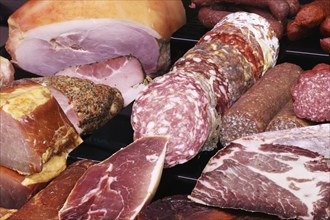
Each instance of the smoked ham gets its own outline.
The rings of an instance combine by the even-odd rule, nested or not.
[[[26,177],[12,170],[0,165],[0,196],[1,194],[0,201],[0,207],[11,209],[18,209],[39,190],[46,184],[31,184],[27,185],[22,183]]]
[[[86,64],[108,59],[119,56],[132,54],[140,60],[146,73],[150,75],[156,75],[160,72],[164,72],[170,65],[170,47],[169,42],[171,35],[186,22],[185,11],[181,0],[162,1],[144,0],[122,1],[100,1],[96,0],[72,1],[60,0],[62,1],[28,1],[8,18],[9,32],[9,38],[5,47],[15,63],[23,69],[36,74],[46,76],[51,75],[70,66]]]
[[[25,175],[41,172],[45,163],[50,160],[53,155],[65,152],[66,154],[78,146],[82,140],[48,89],[34,82],[22,79],[14,82],[10,87],[1,87],[0,92],[1,99],[0,106],[0,116],[1,120],[0,133],[0,165],[7,167]]]
[[[83,176],[79,179],[59,213],[60,220],[69,219],[113,219],[134,219],[143,207],[143,206],[149,202],[154,194],[159,182],[162,172],[164,163],[166,147],[168,140],[165,136],[154,136],[139,139],[118,151],[106,160],[89,168]]]

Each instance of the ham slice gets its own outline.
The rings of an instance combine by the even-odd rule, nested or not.
[[[158,186],[164,164],[166,147],[168,139],[162,136],[153,136],[139,139],[118,151],[110,157],[102,162],[89,168],[84,175],[80,178],[70,194],[59,214],[60,219],[113,219],[134,219],[146,203],[148,203],[154,194],[155,190]]]
[[[70,67],[55,74],[58,75],[64,75],[72,77],[76,77],[90,80],[96,84],[102,84],[110,86],[118,89],[122,95],[124,100],[124,108],[131,103],[145,86],[144,85],[145,74],[142,66],[139,60],[133,56],[129,55],[130,56],[122,56],[91,64]]]
[[[330,166],[326,157],[312,150],[319,149],[327,149],[326,153],[329,157],[330,135],[330,124],[325,124],[299,128],[263,133],[235,140],[212,157],[204,169],[189,197],[192,201],[206,205],[224,208],[240,209],[255,212],[261,212],[274,215],[287,219],[329,219],[330,203]]]
[[[64,152],[68,153],[80,144],[82,140],[48,89],[34,82],[23,79],[16,81],[10,86],[0,88],[0,94],[1,98],[0,105],[0,116],[1,120],[0,133],[0,165],[17,171],[22,174],[27,175],[40,172],[46,162],[50,160],[53,155]]]
[[[13,66],[9,60],[1,56],[0,57],[0,87],[10,84],[13,80],[14,82],[14,75],[15,71]]]
[[[9,38],[6,44],[6,48],[13,60],[22,68],[33,73],[44,76],[52,75],[59,71],[71,66],[87,64],[112,58],[123,55],[133,55],[140,60],[147,74],[152,75],[162,72],[170,65],[170,48],[169,41],[172,34],[185,23],[185,12],[181,0],[163,1],[138,0],[128,1],[96,1],[71,1],[61,0],[59,1],[28,1],[8,18],[9,30]],[[167,16],[170,11],[171,16]]]

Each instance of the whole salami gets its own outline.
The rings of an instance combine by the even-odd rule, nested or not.
[[[298,117],[306,119],[317,122],[330,122],[330,65],[322,63],[315,66],[312,70],[308,70],[302,73],[298,80],[297,84],[293,87],[292,92],[293,104],[295,113]]]
[[[214,28],[203,36],[194,47],[189,50],[185,55],[176,62],[168,73],[153,80],[136,99],[132,108],[131,122],[134,133],[134,139],[147,136],[160,135],[169,137],[165,162],[166,168],[184,163],[195,157],[200,151],[216,149],[219,140],[221,117],[230,106],[257,81],[264,71],[276,64],[278,49],[278,40],[268,22],[263,18],[257,15],[244,12],[237,12],[227,16]]]

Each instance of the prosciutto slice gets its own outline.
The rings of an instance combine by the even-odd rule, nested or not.
[[[196,184],[189,198],[197,203],[224,208],[242,209],[247,211],[260,212],[279,216],[280,218],[321,219],[329,219],[330,195],[330,167],[327,159],[319,153],[306,149],[308,145],[313,147],[309,149],[326,149],[330,144],[330,128],[328,124],[312,127],[298,128],[291,130],[284,130],[247,137],[236,140],[213,156],[206,166]]]
[[[102,162],[89,168],[85,174],[80,178],[70,194],[59,214],[60,219],[113,219],[134,219],[143,207],[152,197],[159,183],[164,164],[166,147],[168,140],[165,136],[152,136],[139,139],[124,148],[120,150],[110,157]]]

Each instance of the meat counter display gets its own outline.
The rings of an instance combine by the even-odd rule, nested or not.
[[[301,164],[297,164],[293,158],[303,158],[305,164],[317,163],[316,165],[306,171],[316,180],[310,182],[311,186],[319,185],[325,194],[315,210],[319,216],[325,216],[326,204],[321,202],[329,197],[329,193],[326,189],[330,185],[325,178],[329,173],[329,168],[325,168],[327,161],[321,155],[329,155],[325,147],[329,138],[327,121],[313,121],[297,118],[293,110],[293,103],[289,101],[291,89],[299,76],[305,71],[311,70],[318,64],[330,62],[330,56],[320,46],[320,33],[316,31],[309,36],[300,40],[289,40],[285,34],[279,42],[277,50],[275,42],[269,49],[258,51],[258,44],[273,42],[272,38],[268,36],[261,36],[266,41],[261,43],[259,39],[253,41],[252,36],[235,33],[243,39],[250,38],[248,47],[255,50],[252,56],[261,57],[267,54],[271,57],[267,62],[274,75],[283,74],[283,78],[273,78],[269,72],[269,79],[256,80],[268,70],[260,60],[254,58],[247,52],[242,55],[239,51],[226,46],[231,38],[221,40],[221,44],[214,50],[215,41],[211,41],[218,31],[233,31],[229,28],[221,30],[213,29],[202,24],[198,12],[198,8],[192,6],[190,1],[183,1],[186,14],[186,23],[171,35],[169,45],[161,44],[160,50],[170,46],[170,61],[168,78],[154,79],[150,90],[158,92],[157,98],[164,96],[163,102],[173,95],[173,99],[178,98],[180,103],[193,92],[208,90],[208,95],[199,92],[199,97],[204,97],[207,103],[223,103],[213,106],[216,110],[207,110],[207,116],[203,115],[203,111],[208,108],[208,104],[202,105],[202,101],[195,105],[182,104],[180,111],[185,111],[186,116],[191,118],[191,124],[186,127],[179,127],[178,115],[173,115],[172,119],[163,123],[157,123],[161,129],[169,123],[173,129],[188,145],[195,146],[197,141],[191,144],[187,137],[191,131],[195,139],[199,138],[204,142],[210,143],[209,148],[205,151],[198,148],[192,149],[184,148],[187,152],[177,152],[174,156],[185,155],[181,158],[172,159],[164,158],[165,167],[161,172],[161,178],[155,194],[150,202],[155,202],[138,215],[138,219],[148,219],[156,214],[155,211],[167,207],[168,215],[164,214],[164,218],[172,219],[176,215],[188,219],[192,217],[193,213],[187,214],[187,209],[196,210],[195,216],[205,219],[232,219],[249,216],[258,219],[266,219],[289,218],[293,216],[305,216],[306,220],[310,218],[310,203],[303,197],[294,197],[290,192],[299,186],[294,184],[289,187],[279,184],[280,175],[285,175],[290,179],[298,178],[298,169],[306,169]],[[67,164],[82,168],[84,172],[96,163],[100,164],[99,169],[95,168],[94,173],[98,173],[101,167],[114,162],[108,158],[126,147],[131,160],[139,160],[140,164],[143,158],[139,157],[133,158],[136,153],[133,149],[134,145],[143,145],[143,143],[135,143],[134,140],[140,138],[137,130],[142,133],[147,124],[141,124],[141,118],[149,118],[156,121],[166,112],[157,113],[160,103],[153,104],[156,97],[144,95],[145,98],[141,98],[134,102],[116,101],[114,106],[119,107],[104,122],[95,127],[87,127],[86,133],[76,127],[75,128],[82,137],[82,143],[76,140],[74,150],[69,152]],[[221,126],[227,129],[238,121],[234,121],[250,109],[246,107],[239,108],[239,103],[250,103],[255,97],[252,93],[275,85],[277,82],[279,86],[272,92],[276,93],[277,88],[287,92],[283,95],[272,95],[270,91],[266,93],[270,96],[255,105],[263,105],[271,102],[262,111],[272,113],[265,116],[253,115],[251,121],[255,120],[258,128],[251,134],[263,132],[269,128],[269,121],[274,118],[272,122],[276,123],[275,118],[280,121],[278,114],[283,106],[289,106],[284,117],[288,118],[288,110],[294,119],[297,127],[304,126],[303,130],[292,130],[287,137],[287,132],[276,131],[263,136],[263,134],[252,136],[246,139],[241,135],[227,141],[224,135],[229,133],[220,129]],[[203,80],[194,80],[195,76],[191,77],[181,76],[184,71],[198,72],[198,78],[200,73],[198,68],[202,67],[204,72],[212,65],[206,62],[195,65],[193,62],[201,58],[199,54],[208,59],[218,59],[224,62],[230,61],[230,68],[224,65],[220,66],[228,71],[233,67],[247,75],[241,82],[234,85],[235,92],[229,98],[224,97],[220,88],[217,92],[214,81],[219,80],[221,86],[222,79],[215,79],[205,74],[214,86],[209,87]],[[22,69],[15,64],[15,80],[33,77],[33,81],[43,85],[53,85],[64,94],[71,94],[69,100],[79,102],[86,97],[79,92],[73,96],[74,91],[70,91],[61,80],[57,81],[53,80],[48,81],[38,80],[39,76]],[[285,198],[289,198],[294,207],[272,211],[277,204],[266,200],[273,188]],[[232,117],[225,127],[216,122],[219,112],[225,112],[233,103],[237,103],[234,108],[245,110],[237,116],[225,115],[223,119]],[[67,200],[66,206],[60,211],[63,219],[74,216],[73,212],[79,214],[79,210],[72,210],[71,207],[75,206],[74,196],[79,194],[78,190],[73,190],[71,199]],[[264,176],[268,178],[266,182],[255,182],[249,189],[246,185],[252,180],[254,165],[246,160],[250,157],[254,157],[262,170],[256,178],[257,181]],[[226,171],[225,167],[230,167],[233,176],[241,176],[240,180],[230,180],[222,182],[218,187],[207,187],[221,179],[226,179]],[[250,198],[251,194],[257,193],[258,189],[254,187],[264,184],[263,198]],[[230,194],[226,194],[226,188],[232,186],[232,190],[243,197],[238,201],[232,198]],[[285,166],[276,159],[270,159],[274,154],[280,157],[294,160]],[[238,17],[232,17],[226,22],[249,19],[245,13],[240,11]],[[144,69],[138,61],[134,60],[126,66],[136,68],[140,65],[140,70]],[[164,141],[159,136],[149,140],[162,146]],[[77,74],[77,67],[70,70],[66,69],[62,75]],[[10,59],[10,55],[3,45],[1,51],[1,56]],[[119,91],[108,91],[108,97],[103,97],[108,100],[112,99]],[[146,103],[150,104],[149,109],[141,112],[138,108]],[[212,206],[231,209],[222,214],[219,209],[207,208]],[[81,66],[81,69],[92,69],[96,72],[99,67]],[[121,57],[119,65],[131,60],[126,57]],[[102,176],[92,175],[93,171],[89,171],[90,178],[102,179]],[[149,171],[156,170],[159,165],[154,165],[145,169]],[[259,128],[260,121],[267,119],[268,123]],[[234,209],[253,211],[259,213],[253,216],[250,212],[239,211]],[[253,206],[247,206],[248,203],[253,204],[255,202],[267,205]],[[158,157],[162,157],[161,149],[157,149],[157,153],[153,152]],[[221,197],[229,198],[230,204],[221,201]],[[131,93],[122,93],[125,101],[126,97],[131,98]],[[202,175],[203,171],[211,170],[216,172]],[[313,70],[322,72],[327,67],[321,67]],[[143,75],[141,70],[140,75],[135,78],[143,81]],[[296,76],[289,77],[292,82],[288,81],[286,72]],[[178,93],[165,92],[161,89],[165,87],[167,92],[173,89]],[[131,173],[132,177],[131,181],[139,182],[138,178],[134,180],[135,174]],[[21,213],[17,213],[16,217],[26,214],[24,208]],[[86,89],[86,83],[78,82],[73,85],[83,85]],[[223,142],[213,141],[220,135]],[[246,136],[250,134],[249,128],[244,127],[242,132],[248,129]],[[311,81],[318,81],[324,78],[312,78]],[[281,145],[290,146],[290,150],[281,147]],[[279,52],[276,57],[271,55],[275,51]],[[298,138],[303,141],[297,143],[293,141]],[[155,65],[161,69],[164,63]],[[243,125],[248,127],[250,122],[246,121]],[[149,141],[142,136],[141,142]],[[152,183],[146,181],[145,184],[151,187]],[[94,84],[89,84],[93,89],[97,90]],[[76,180],[83,174],[77,173]],[[62,38],[57,42],[65,44]],[[279,175],[268,174],[277,171]],[[252,18],[251,23],[256,19],[262,23],[258,18]],[[182,78],[186,78],[183,83],[179,83]],[[192,119],[197,114],[200,119]],[[255,146],[248,150],[245,146]],[[179,195],[189,195],[189,200],[185,197]],[[195,206],[200,203],[208,206]],[[306,143],[311,144],[310,148],[306,147]],[[165,79],[169,83],[164,83],[161,79]],[[254,90],[247,89],[254,85]],[[151,79],[147,78],[147,83],[150,83]],[[129,85],[122,90],[127,91]],[[92,128],[92,132],[88,132],[88,128]],[[85,158],[90,160],[84,164]],[[239,129],[233,128],[232,133]],[[244,166],[239,168],[236,163]],[[100,90],[103,95],[106,90]],[[217,133],[214,138],[211,133]],[[174,211],[173,217],[169,211]],[[204,213],[204,215],[197,215],[196,213]],[[61,183],[54,183],[51,187]],[[259,214],[263,212],[271,215]],[[316,137],[319,140],[314,144]],[[214,195],[208,199],[209,194]],[[197,4],[199,1],[191,1]],[[224,149],[221,153],[218,149]],[[137,171],[143,173],[142,169]],[[273,168],[269,168],[270,163]],[[73,172],[68,169],[68,173]],[[245,201],[242,205],[240,201]],[[169,204],[173,205],[170,209]],[[283,125],[274,125],[279,127]],[[319,192],[315,190],[314,194]],[[80,185],[84,185],[83,181]]]

